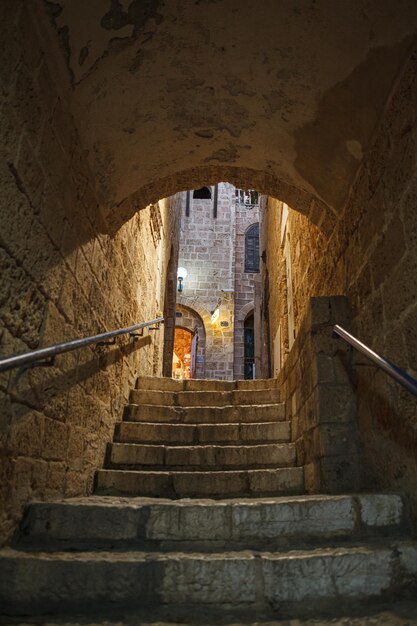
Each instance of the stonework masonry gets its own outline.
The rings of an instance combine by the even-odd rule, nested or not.
[[[297,336],[308,311],[311,296],[346,294],[351,310],[351,330],[358,338],[411,374],[416,375],[417,327],[416,275],[417,267],[416,233],[417,229],[417,185],[416,181],[417,159],[417,54],[413,53],[406,65],[381,122],[373,144],[363,163],[345,208],[338,217],[331,234],[327,235],[298,212],[289,210],[287,225],[292,275],[293,325]],[[415,398],[363,358],[356,355],[355,386],[357,393],[357,422],[364,468],[364,480],[367,488],[379,487],[404,490],[410,494],[417,513],[417,441],[416,437],[417,411]],[[264,251],[263,280],[269,299],[266,313],[269,323],[269,348],[272,370],[278,371],[291,357],[288,327],[288,287],[282,218],[285,206],[276,200],[268,199],[261,232],[266,233],[262,247]],[[296,342],[294,349],[303,351],[301,345]],[[280,363],[274,363],[274,353],[277,359],[280,351]],[[268,356],[265,350],[263,357],[264,364]]]
[[[232,379],[242,379],[244,375],[244,357],[243,330],[245,317],[254,309],[254,282],[256,274],[245,271],[245,235],[248,227],[259,221],[258,205],[248,207],[237,200],[235,187],[227,183],[218,183],[217,213],[214,217],[215,189],[211,188],[211,199],[193,199],[193,191],[189,192],[189,216],[186,215],[187,197],[182,193],[182,223],[181,227],[179,265],[187,270],[188,275],[183,284],[184,289],[178,301],[182,304],[197,312],[204,321],[206,338],[204,372],[207,378]],[[211,313],[218,305],[220,314],[216,323],[211,323]]]
[[[205,370],[207,378],[233,379],[233,327],[234,309],[233,288],[235,224],[234,213],[234,186],[226,184],[218,184],[217,217],[214,217],[214,188],[211,188],[211,199],[195,199],[191,190],[189,216],[185,216],[186,208],[186,199],[184,193],[180,239],[179,266],[187,269],[188,275],[184,282],[181,303],[197,311],[201,308],[207,320],[206,329],[206,345]],[[210,324],[211,312],[219,305],[220,313],[219,320],[214,324]]]
[[[318,222],[325,215],[324,229],[344,205],[364,155],[368,150],[376,127],[417,30],[417,5],[414,0],[402,0],[400,11],[395,0],[369,2],[364,13],[362,0],[330,3],[320,0],[294,12],[292,4],[266,0],[256,12],[250,0],[183,2],[180,10],[175,2],[150,1],[104,2],[2,0],[4,23],[10,24],[8,7],[19,4],[39,6],[53,25],[55,38],[61,37],[66,71],[74,85],[73,106],[95,176],[100,183],[97,191],[107,206],[106,216],[115,229],[134,214],[127,205],[115,212],[114,205],[136,191],[139,205],[143,207],[163,196],[224,180],[243,188],[248,185],[264,193],[284,200]]]
[[[165,280],[172,240],[176,246],[177,212],[171,211],[168,199],[138,212],[141,206],[128,207],[136,215],[113,236],[104,234],[94,185],[69,107],[70,94],[60,52],[50,40],[30,10],[21,10],[22,2],[8,3],[8,28],[2,35],[2,49],[8,49],[1,62],[0,121],[1,162],[0,167],[0,327],[1,355],[7,355],[152,319],[164,308]],[[0,535],[3,539],[9,536],[28,499],[87,494],[91,491],[94,470],[102,463],[106,444],[138,373],[158,374],[161,370],[163,331],[155,331],[134,342],[125,338],[106,348],[89,348],[59,356],[52,366],[0,374],[0,434],[1,456],[0,487]]]
[[[242,235],[232,199],[234,186],[249,186],[291,204],[285,227],[285,205],[269,198],[263,222],[262,285],[254,281],[264,321],[262,373],[279,375],[289,414],[293,417],[298,459],[310,467],[311,490],[323,488],[324,467],[337,425],[328,431],[323,404],[324,381],[306,377],[311,396],[296,393],[310,364],[315,364],[314,347],[335,378],[339,344],[325,335],[341,311],[329,301],[345,295],[351,312],[341,317],[359,338],[415,376],[417,347],[417,103],[416,2],[404,0],[400,12],[392,1],[370,3],[365,14],[359,0],[343,3],[317,1],[306,32],[299,13],[271,0],[255,15],[243,1],[184,3],[180,17],[175,3],[148,2],[143,14],[114,2],[108,16],[99,4],[78,0],[42,1],[2,0],[0,18],[5,27],[0,42],[0,309],[2,354],[9,354],[149,319],[163,311],[167,318],[167,333],[155,331],[134,342],[126,338],[115,345],[60,356],[52,366],[0,375],[1,538],[9,536],[24,504],[30,499],[89,494],[94,470],[102,464],[106,444],[138,373],[151,375],[169,371],[174,329],[179,220],[184,214],[185,190],[229,180],[219,187],[217,218],[213,214],[213,199],[192,202],[187,228],[194,256],[180,261],[190,272],[179,303],[198,312],[206,330],[206,376],[229,379],[236,375],[233,338],[241,348],[233,322],[250,312],[248,293],[238,302],[235,273],[238,263],[230,243]],[[348,430],[341,434],[340,455],[356,457],[356,424],[364,487],[403,491],[410,494],[415,520],[417,516],[417,411],[415,399],[363,359],[356,356],[343,387],[349,409]],[[330,314],[323,324],[313,316],[311,298],[328,297]],[[210,313],[220,300],[220,319],[211,325]],[[205,292],[200,304],[192,293],[197,287]],[[218,29],[220,10],[227,37]],[[156,201],[161,197],[180,192],[173,200]],[[262,33],[262,49],[253,28]],[[333,377],[329,389],[342,382]],[[201,28],[202,5],[207,17]]]
[[[235,306],[234,335],[234,379],[244,379],[244,323],[247,316],[254,312],[255,301],[255,281],[259,274],[245,271],[245,236],[248,229],[253,225],[259,222],[259,204],[249,207],[244,204],[236,202],[235,216],[236,222],[235,257],[235,277],[234,284]]]
[[[350,315],[347,298],[340,297],[315,297],[310,300],[305,317],[299,328],[294,344],[278,374],[278,383],[282,400],[286,405],[286,416],[291,421],[292,439],[296,446],[298,465],[304,467],[305,488],[308,493],[340,493],[358,490],[362,487],[356,416],[356,399],[351,352],[347,344],[341,346],[339,340],[333,336],[333,327],[336,322],[346,328],[350,328]]]

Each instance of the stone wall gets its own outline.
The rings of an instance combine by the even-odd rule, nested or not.
[[[163,355],[162,374],[166,377],[171,377],[172,373],[172,365],[175,329],[175,318],[177,295],[177,273],[179,250],[179,234],[182,212],[182,194],[177,194],[169,198],[169,204],[175,229],[171,238],[171,246],[166,273],[164,304],[163,310],[164,320],[164,340]]]
[[[247,315],[254,310],[254,298],[256,273],[245,271],[245,235],[249,227],[259,221],[259,204],[248,206],[238,200],[234,186],[227,183],[218,183],[217,217],[214,217],[214,187],[211,199],[199,200],[192,198],[193,192],[189,192],[190,196],[189,216],[185,215],[187,203],[185,194],[176,194],[182,198],[182,218],[180,255],[178,265],[187,269],[188,275],[183,284],[184,290],[179,299],[183,304],[197,311],[205,321],[207,340],[204,372],[207,378],[243,379],[244,375],[244,322]],[[216,323],[211,323],[211,314],[218,302],[220,306],[220,316]]]
[[[244,323],[245,319],[254,309],[255,281],[257,274],[245,271],[245,236],[247,231],[250,226],[259,222],[259,205],[249,207],[242,203],[236,202],[235,211],[236,228],[235,251],[235,269],[234,292],[235,307],[234,332],[234,379],[244,379]]]
[[[297,331],[308,310],[310,296],[346,294],[352,310],[352,332],[367,344],[415,376],[417,372],[417,293],[416,282],[417,260],[417,54],[413,52],[396,86],[371,148],[352,187],[348,203],[328,236],[299,213],[290,212],[288,223],[291,235],[290,247],[291,251],[295,325]],[[413,506],[417,512],[417,437],[417,400],[361,357],[357,357],[356,380],[358,397],[357,416],[363,455],[366,486],[405,490],[412,496]],[[280,317],[286,313],[287,301],[280,221],[282,205],[269,199],[263,230],[269,234],[269,240],[264,242],[266,261],[263,268],[264,280],[268,280],[269,300],[268,307],[270,330],[269,347],[272,354]],[[282,332],[282,362],[288,347],[286,333]],[[320,225],[324,216],[317,214],[314,221]]]
[[[169,200],[137,212],[142,206],[130,206],[127,211],[136,213],[114,236],[106,236],[96,199],[96,193],[70,108],[71,92],[61,54],[27,5],[22,12],[22,2],[10,3],[1,45],[0,138],[0,325],[1,355],[8,355],[99,332],[125,326],[152,318],[164,308],[165,281],[171,241],[175,241],[177,224],[175,212],[170,211]],[[0,375],[0,434],[1,456],[0,487],[0,534],[2,539],[10,535],[24,505],[29,499],[79,495],[91,492],[95,468],[102,465],[106,443],[111,439],[115,422],[121,417],[123,406],[138,374],[158,374],[161,370],[163,331],[154,331],[133,342],[125,337],[111,347],[89,348],[59,356],[51,366],[7,372]]]
[[[350,329],[350,314],[346,297],[319,297],[310,299],[304,318],[299,326],[296,339],[278,375],[278,382],[282,400],[286,406],[286,414],[292,425],[292,440],[296,445],[297,465],[304,466],[305,488],[308,493],[343,493],[347,491],[355,491],[361,486],[360,465],[357,431],[354,369],[350,349],[333,336],[333,327],[336,323]]]
[[[213,216],[214,202],[214,187],[211,199],[193,199],[190,191],[190,215],[186,216],[186,197],[183,193],[182,218],[180,240],[180,249],[178,265],[185,268],[189,274],[183,283],[183,291],[178,301],[198,313],[204,321],[206,336],[205,377],[217,379],[233,379],[233,334],[234,300],[233,296],[234,280],[234,252],[235,230],[234,205],[234,187],[226,183],[218,183],[217,217]],[[220,316],[215,324],[211,323],[211,313],[219,302]]]

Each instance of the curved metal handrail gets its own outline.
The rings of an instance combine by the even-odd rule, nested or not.
[[[363,354],[379,367],[409,391],[417,396],[417,380],[409,375],[390,361],[379,355],[344,329],[338,325],[333,326],[333,332],[343,339],[353,347]]]
[[[164,317],[159,317],[152,320],[131,326],[99,334],[52,345],[47,347],[23,353],[0,359],[0,372],[7,371],[19,367],[34,364],[41,364],[46,360],[54,357],[60,354],[81,348],[93,344],[98,344],[117,337],[124,334],[131,334],[138,330],[157,324],[164,323]]]

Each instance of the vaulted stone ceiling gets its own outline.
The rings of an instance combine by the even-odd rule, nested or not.
[[[135,192],[139,202],[145,203],[181,189],[222,178],[241,185],[243,177],[263,191],[280,195],[295,207],[307,211],[312,199],[338,212],[347,199],[348,191],[363,158],[402,66],[413,45],[417,27],[417,1],[411,0],[180,0],[61,0],[43,4],[60,38],[73,85],[73,109],[95,176],[103,204],[113,207]]]

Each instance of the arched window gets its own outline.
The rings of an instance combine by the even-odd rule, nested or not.
[[[211,191],[208,186],[207,188],[206,186],[194,191],[193,192],[193,199],[211,199]]]
[[[245,272],[259,272],[259,223],[257,223],[248,228],[245,235]]]

